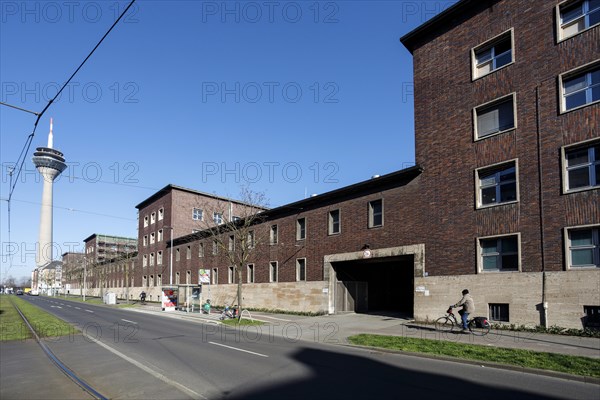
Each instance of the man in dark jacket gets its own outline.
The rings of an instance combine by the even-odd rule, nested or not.
[[[475,311],[474,301],[473,300],[467,289],[461,291],[463,296],[460,301],[452,307],[457,307],[462,306],[463,308],[458,312],[461,316],[462,322],[462,331],[468,331],[467,321],[469,315]]]

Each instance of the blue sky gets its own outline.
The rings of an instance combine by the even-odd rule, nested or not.
[[[2,246],[0,276],[28,277],[34,267],[42,184],[30,160],[35,147],[46,145],[50,117],[54,118],[54,145],[64,154],[69,166],[54,185],[54,238],[58,251],[82,251],[82,240],[93,233],[137,237],[136,205],[169,183],[235,198],[246,183],[255,191],[265,192],[271,207],[293,202],[313,193],[321,193],[414,165],[414,139],[412,84],[412,58],[398,39],[455,2],[451,1],[289,1],[229,2],[140,0],[106,39],[40,121],[21,176],[12,197],[9,240],[7,204],[9,189],[8,167],[15,163],[34,124],[35,116],[0,105],[1,208],[0,231]],[[0,30],[0,101],[34,111],[40,112],[114,21],[129,1],[1,1]]]

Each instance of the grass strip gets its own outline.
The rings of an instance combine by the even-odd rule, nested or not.
[[[566,355],[562,354],[538,352],[527,350],[518,349],[500,348],[468,344],[462,344],[445,341],[365,334],[348,337],[349,342],[356,345],[375,347],[410,352],[432,354],[471,360],[491,362],[522,367],[549,370],[583,376],[600,377],[600,360],[586,357]]]
[[[80,331],[66,322],[30,303],[19,298],[15,297],[13,301],[25,316],[37,333],[40,338],[47,337],[57,337],[72,334]]]
[[[9,295],[0,295],[0,341],[21,340],[27,339],[32,337],[29,330],[21,317],[13,306],[9,299]]]

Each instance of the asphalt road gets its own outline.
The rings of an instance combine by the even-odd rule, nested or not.
[[[53,298],[24,296],[26,300],[77,326],[84,333],[46,341],[59,358],[105,395],[112,398],[143,398],[170,399],[187,398],[210,399],[270,399],[293,398],[331,399],[346,398],[374,398],[378,399],[422,397],[452,399],[600,399],[600,386],[524,373],[403,355],[379,352],[343,346],[296,340],[297,333],[291,328],[284,337],[275,334],[270,326],[250,327],[239,330],[183,318],[171,318]]]

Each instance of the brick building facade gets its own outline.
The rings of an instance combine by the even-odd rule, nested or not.
[[[263,212],[253,234],[258,243],[243,272],[244,303],[247,307],[322,312],[392,310],[422,320],[433,320],[460,297],[461,290],[468,287],[476,300],[477,315],[487,315],[492,321],[535,325],[540,324],[579,328],[598,316],[600,309],[600,45],[599,11],[593,1],[523,0],[462,0],[400,39],[414,58],[416,166]],[[242,203],[170,185],[138,205],[140,254],[135,262],[133,286],[158,298],[161,285],[166,285],[173,229],[173,283],[198,284],[200,274],[209,271],[211,284],[203,287],[204,295],[217,304],[232,304],[237,286],[234,266],[221,254],[212,255],[213,240],[199,220],[207,217],[205,204],[227,201],[231,204],[229,215],[219,217],[233,219]]]

